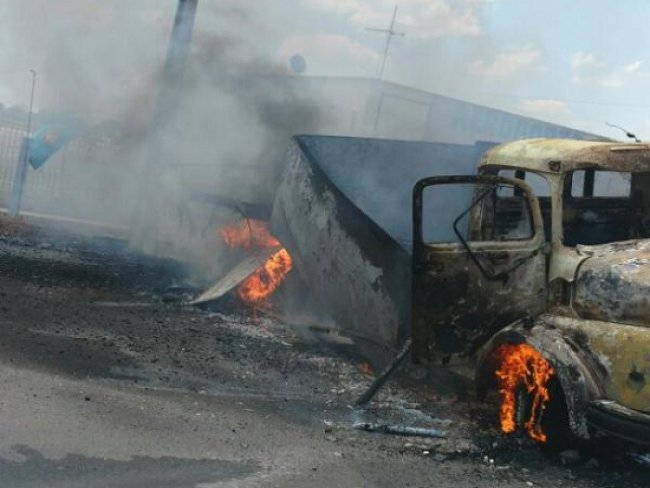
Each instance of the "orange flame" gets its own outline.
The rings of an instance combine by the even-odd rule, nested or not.
[[[271,296],[284,280],[293,267],[293,261],[287,250],[282,248],[273,255],[238,287],[237,293],[243,301],[252,305],[261,305]],[[268,224],[262,221],[248,219],[235,226],[228,226],[223,228],[218,232],[229,247],[240,247],[246,249],[253,247],[262,248],[279,247],[280,243],[269,231]]]
[[[240,247],[245,249],[249,249],[254,246],[265,248],[279,246],[280,242],[270,234],[267,223],[253,219],[247,219],[242,221],[237,226],[226,226],[219,230],[220,236],[227,245],[232,248]]]
[[[539,442],[546,442],[547,436],[543,433],[539,424],[543,410],[550,399],[550,394],[547,387],[548,382],[555,372],[546,359],[529,344],[505,344],[496,349],[494,354],[500,365],[495,374],[497,379],[502,401],[500,409],[500,420],[501,428],[504,433],[513,433],[516,428],[517,390],[521,387],[533,398],[530,412],[530,418],[525,422],[524,427],[532,439]]]
[[[287,250],[284,248],[274,254],[238,288],[238,294],[243,301],[252,304],[260,304],[273,294],[278,287],[284,280],[293,267],[293,262]]]

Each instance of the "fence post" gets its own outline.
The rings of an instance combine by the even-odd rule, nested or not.
[[[28,158],[30,141],[30,137],[23,137],[20,148],[12,190],[9,203],[9,215],[16,218],[20,212],[20,207],[26,179],[28,166]]]

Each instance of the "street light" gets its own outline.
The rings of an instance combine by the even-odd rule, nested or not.
[[[21,147],[17,164],[9,205],[9,215],[15,217],[19,215],[23,191],[27,173],[27,166],[29,159],[31,147],[31,128],[33,109],[33,104],[36,84],[37,72],[33,69],[28,69],[32,76],[31,92],[26,136],[21,143]]]

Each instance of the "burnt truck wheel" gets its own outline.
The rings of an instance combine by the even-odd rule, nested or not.
[[[541,429],[547,435],[547,440],[544,444],[544,448],[552,451],[559,451],[582,447],[584,441],[575,436],[570,427],[569,416],[565,396],[559,381],[556,376],[550,380],[548,385],[550,396],[550,400],[547,404],[541,422]]]
[[[502,432],[509,434],[518,431],[525,432],[534,441],[544,445],[548,449],[563,449],[574,444],[575,439],[569,426],[569,417],[565,397],[552,365],[542,354],[526,343],[502,344],[495,348],[486,363],[491,377],[489,381],[499,393],[500,401],[498,418]],[[481,374],[483,381],[487,380],[485,372]]]

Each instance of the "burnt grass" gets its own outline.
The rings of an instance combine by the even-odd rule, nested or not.
[[[399,455],[429,456],[432,463],[453,473],[457,469],[494,484],[500,481],[528,486],[650,487],[650,472],[627,457],[630,447],[607,441],[547,447],[536,445],[522,435],[502,436],[497,428],[494,402],[476,403],[467,385],[441,372],[408,366],[400,372],[361,415],[398,421],[405,416],[395,405],[404,402],[431,416],[452,419],[447,440],[406,438],[353,431],[349,405],[373,379],[363,371],[363,360],[324,341],[309,341],[281,321],[241,307],[236,301],[227,301],[209,311],[185,305],[199,291],[188,284],[189,269],[174,261],[139,254],[117,239],[81,236],[0,221],[0,312],[3,324],[0,352],[3,359],[21,367],[45,370],[68,376],[118,382],[140,388],[157,388],[197,392],[209,395],[246,394],[263,399],[279,400],[292,420],[321,429],[324,417],[332,421],[323,434],[332,437],[332,442],[364,449],[377,449]]]

